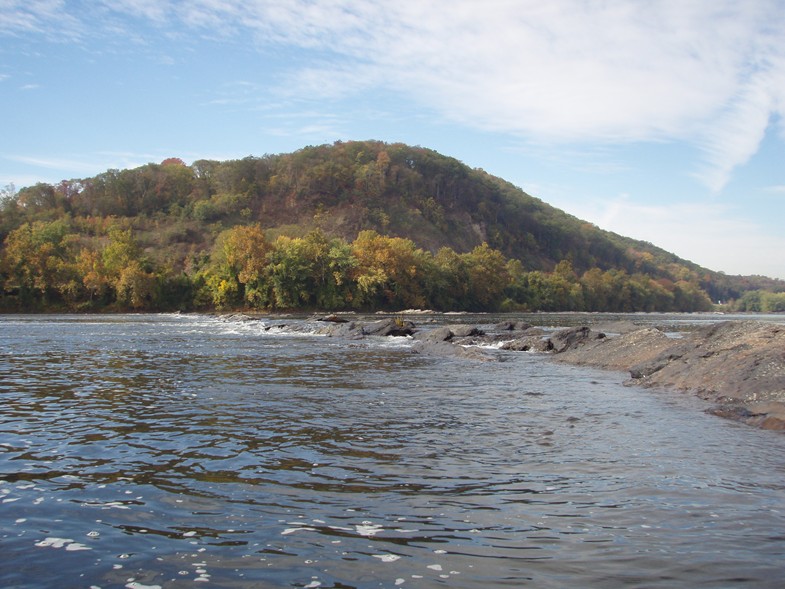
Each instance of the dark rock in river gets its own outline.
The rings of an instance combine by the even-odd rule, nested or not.
[[[645,328],[622,335],[606,338],[599,338],[584,340],[581,347],[574,346],[568,349],[564,349],[557,359],[569,363],[622,371],[629,371],[631,367],[652,361],[667,349],[672,347],[677,340],[670,339],[661,331],[651,328]]]
[[[446,327],[441,327],[419,332],[415,335],[415,339],[426,342],[446,342],[453,338],[454,334],[450,328],[445,326]]]
[[[560,330],[553,334],[550,339],[553,351],[559,353],[563,352],[567,350],[582,346],[588,343],[605,338],[605,334],[600,332],[594,332],[589,327],[583,326],[578,327],[573,327]]]
[[[325,322],[340,323],[347,323],[350,321],[343,317],[339,316],[335,314],[331,314],[323,317],[317,318],[317,321]]]
[[[476,336],[480,336],[485,333],[477,327],[472,325],[453,325],[449,327],[454,337],[459,338],[463,338]]]
[[[412,322],[393,319],[381,319],[381,320],[370,322],[359,322],[351,321],[344,323],[338,323],[330,322],[322,328],[316,331],[318,334],[333,337],[347,337],[355,339],[367,336],[409,336],[414,334],[415,330],[415,326]]]
[[[406,336],[413,335],[416,326],[412,322],[407,320],[387,319],[383,319],[375,322],[362,325],[361,329],[364,335],[381,336]]]

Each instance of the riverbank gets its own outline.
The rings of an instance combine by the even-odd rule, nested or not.
[[[695,394],[715,404],[709,411],[719,416],[733,419],[761,428],[785,431],[785,325],[750,321],[726,321],[703,327],[674,339],[656,328],[636,329],[610,337],[601,337],[598,332],[587,330],[575,336],[571,345],[553,355],[554,361],[628,372],[630,376],[628,383],[636,386],[668,388]]]
[[[656,327],[641,327],[628,320],[590,327],[584,326],[553,330],[512,321],[496,325],[488,331],[471,325],[453,325],[422,329],[408,320],[384,319],[373,322],[358,322],[339,319],[340,323],[327,324],[320,332],[325,335],[354,338],[377,335],[411,336],[414,340],[412,350],[421,354],[458,356],[470,359],[491,361],[495,356],[482,348],[542,353],[554,361],[629,373],[625,384],[647,388],[658,387],[695,394],[713,404],[710,413],[765,429],[785,431],[785,325],[758,321],[727,321],[709,324],[687,332],[671,335]]]

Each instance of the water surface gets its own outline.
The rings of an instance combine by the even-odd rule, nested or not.
[[[348,341],[315,336],[307,319],[285,319],[240,323],[199,316],[138,315],[130,316],[0,316],[0,587],[239,587],[781,587],[785,585],[785,437],[704,414],[702,401],[685,395],[621,386],[622,375],[554,364],[535,354],[497,352],[499,363],[412,355],[406,339]],[[439,321],[486,321],[490,318],[439,318]],[[553,325],[569,321],[554,315]]]

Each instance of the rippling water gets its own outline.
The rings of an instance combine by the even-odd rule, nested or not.
[[[700,401],[689,396],[620,386],[621,375],[553,364],[537,355],[497,352],[503,361],[488,363],[414,355],[403,339],[347,341],[309,335],[305,321],[231,323],[208,317],[143,315],[98,317],[50,316],[0,318],[0,586],[20,588],[67,587],[261,587],[785,587],[785,437],[705,415]]]

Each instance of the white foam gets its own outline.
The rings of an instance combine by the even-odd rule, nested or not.
[[[383,554],[381,555],[373,555],[374,558],[378,558],[379,559],[383,562],[394,562],[400,559],[401,557],[402,556],[391,554]]]
[[[364,522],[360,525],[355,526],[357,533],[363,536],[370,537],[374,536],[383,530],[383,526],[369,522]]]
[[[48,537],[34,544],[38,547],[64,548],[68,551],[74,551],[91,550],[91,548],[81,543],[76,542],[72,539],[66,538]]]
[[[311,527],[304,526],[302,527],[288,528],[283,531],[281,535],[288,535],[294,533],[298,531],[316,531],[316,529]]]

